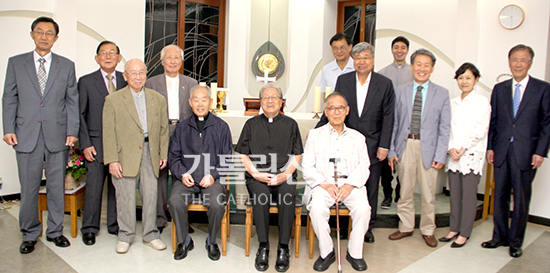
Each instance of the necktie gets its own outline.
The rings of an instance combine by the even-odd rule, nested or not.
[[[38,71],[38,79],[41,93],[44,94],[44,92],[46,85],[47,80],[47,76],[44,64],[45,63],[45,59],[43,58],[41,58],[38,60],[40,63]]]
[[[116,87],[114,85],[113,80],[112,82],[113,77],[112,75],[108,75],[106,76],[109,82],[109,83],[108,87],[109,86],[108,90],[109,94],[111,94],[116,91]]]
[[[521,84],[517,83],[516,86],[514,93],[513,99],[513,103],[514,117],[515,117],[519,108],[519,107],[521,100],[521,93],[520,88]]]
[[[410,131],[411,134],[420,134],[420,127],[422,111],[422,86],[418,86],[414,101],[411,120]]]

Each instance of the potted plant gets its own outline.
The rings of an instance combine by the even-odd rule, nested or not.
[[[81,150],[73,144],[70,149],[68,160],[66,167],[65,186],[65,190],[73,190],[77,188],[80,184],[79,180],[81,176],[87,173],[86,167],[84,166],[85,158]]]

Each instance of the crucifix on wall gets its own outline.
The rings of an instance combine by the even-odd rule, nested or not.
[[[272,82],[276,82],[277,77],[269,77],[269,72],[267,69],[262,72],[264,72],[264,76],[263,77],[259,76],[256,76],[256,80],[262,82],[262,81],[264,82],[264,86]]]

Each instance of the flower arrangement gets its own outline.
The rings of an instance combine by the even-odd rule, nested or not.
[[[74,177],[75,181],[79,179],[81,175],[87,174],[87,170],[85,166],[84,167],[84,162],[85,158],[81,150],[77,147],[73,145],[70,149],[68,161],[66,167],[66,174],[70,174]]]

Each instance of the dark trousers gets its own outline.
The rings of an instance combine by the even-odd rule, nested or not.
[[[169,168],[167,167],[159,171],[158,185],[157,194],[158,194],[157,201],[157,218],[156,223],[157,227],[165,227],[167,223],[167,219],[166,210],[168,202],[168,184]]]
[[[295,217],[295,200],[296,196],[295,185],[290,185],[286,182],[283,183],[277,186],[269,186],[265,183],[260,182],[254,179],[247,179],[246,184],[249,194],[250,199],[253,205],[253,215],[259,243],[269,242],[269,213],[270,203],[276,203],[278,208],[279,243],[288,245]]]
[[[387,197],[391,198],[393,190],[392,186],[392,182],[394,178],[393,173],[387,159],[379,163],[382,164],[381,177],[381,184],[383,188],[384,197],[389,198]],[[396,198],[397,197],[398,197],[400,193],[399,194],[400,189],[400,185],[398,177],[397,176],[395,177],[397,182],[395,189]],[[371,204],[372,208],[373,204]]]
[[[188,205],[192,203],[194,196],[199,194],[203,202],[202,204],[208,209],[207,213],[209,225],[209,234],[207,240],[208,244],[215,244],[217,232],[220,230],[222,218],[225,212],[225,187],[217,181],[211,186],[207,188],[203,188],[198,186],[187,187],[179,180],[174,180],[169,200],[169,209],[176,227],[177,244],[184,243],[188,244],[190,239],[188,233],[188,219],[187,215],[188,211]]]
[[[369,177],[365,185],[367,190],[367,195],[371,209],[371,215],[369,223],[369,227],[368,231],[372,231],[373,226],[375,222],[376,214],[377,216],[379,183],[382,169],[383,162],[379,162],[369,167],[370,173]]]
[[[448,177],[450,193],[450,205],[451,209],[450,214],[450,231],[460,233],[461,236],[469,238],[471,234],[475,220],[475,216],[477,211],[477,190],[480,179],[480,174],[477,175],[472,172],[466,175],[459,172],[447,171]]]
[[[84,208],[82,216],[82,222],[81,233],[92,233],[97,234],[100,229],[101,208],[104,183],[107,177],[107,227],[109,232],[114,233],[118,232],[116,205],[116,194],[115,189],[112,183],[112,177],[109,173],[108,166],[105,166],[103,162],[95,161],[91,162],[86,160],[86,166],[88,170],[86,181],[86,188],[84,204]]]
[[[494,222],[493,241],[500,242],[509,242],[511,247],[521,247],[523,242],[527,223],[531,196],[532,186],[531,184],[535,176],[536,170],[521,170],[516,160],[513,145],[510,145],[505,161],[501,166],[495,166],[495,193]],[[509,226],[510,212],[510,195],[513,188],[514,205],[511,223]]]

